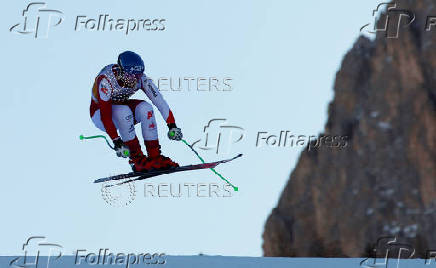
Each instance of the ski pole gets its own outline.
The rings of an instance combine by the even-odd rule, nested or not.
[[[234,191],[238,191],[238,187],[237,187],[230,182],[226,179],[219,173],[213,168],[210,168],[210,170],[216,174],[218,176],[224,181],[228,183],[229,185],[233,187]],[[203,163],[205,163],[204,159],[198,154],[198,153],[186,140],[182,139],[180,140],[189,147],[196,155],[201,161]],[[170,134],[171,136],[171,133]]]
[[[79,138],[81,140],[90,139],[103,138],[106,142],[106,143],[112,150],[116,151],[115,149],[110,143],[107,138],[103,135],[88,136],[80,135]],[[129,152],[128,150],[123,150],[122,154],[127,157],[128,157],[130,153]]]

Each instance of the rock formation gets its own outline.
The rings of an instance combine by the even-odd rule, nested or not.
[[[267,219],[263,236],[264,256],[360,257],[370,255],[378,239],[385,236],[395,236],[398,242],[410,244],[416,251],[413,257],[425,257],[427,250],[436,250],[436,146],[436,24],[427,32],[431,19],[427,16],[436,16],[436,2],[432,0],[399,0],[395,9],[384,11],[376,26],[381,29],[388,14],[390,17],[388,32],[378,32],[374,40],[361,36],[345,56],[336,77],[334,88],[335,96],[329,107],[328,117],[323,134],[347,136],[347,145],[343,148],[333,148],[325,146],[303,152],[282,193],[277,205]],[[395,22],[403,11],[410,11],[416,18],[411,24],[401,22],[398,38],[391,38],[395,33]]]

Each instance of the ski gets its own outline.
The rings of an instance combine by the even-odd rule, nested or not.
[[[169,174],[184,171],[204,169],[210,168],[214,168],[220,164],[229,162],[233,160],[242,156],[242,154],[238,154],[238,155],[232,158],[218,161],[214,162],[183,166],[175,168],[164,170],[159,170],[147,172],[146,173],[142,172],[132,172],[98,179],[93,182],[95,183],[99,183],[111,181],[115,181],[133,178],[126,181],[124,181],[118,184],[117,185],[145,179],[165,174]]]

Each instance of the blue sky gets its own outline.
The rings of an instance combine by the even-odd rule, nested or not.
[[[2,170],[0,194],[2,216],[0,255],[18,254],[25,239],[32,235],[44,235],[52,242],[60,243],[69,251],[81,248],[92,250],[106,248],[120,252],[164,252],[171,255],[208,254],[215,255],[260,256],[264,222],[277,201],[302,148],[255,146],[257,132],[263,131],[278,135],[281,130],[303,135],[316,135],[322,131],[327,117],[327,106],[333,95],[333,82],[343,56],[359,35],[360,26],[373,21],[372,12],[378,1],[243,1],[86,1],[47,1],[47,8],[62,11],[64,20],[58,26],[50,28],[47,38],[35,38],[9,31],[10,27],[23,21],[22,11],[30,1],[8,1],[0,11],[2,50],[0,68],[3,80],[0,114],[3,125],[0,135],[4,152],[1,156]],[[244,153],[244,157],[217,169],[239,187],[240,191],[229,198],[144,198],[143,182],[136,183],[137,199],[128,207],[115,208],[105,203],[101,196],[100,186],[92,183],[93,179],[130,171],[126,161],[115,157],[101,141],[80,142],[78,135],[102,134],[93,125],[89,117],[90,92],[94,77],[103,66],[115,62],[118,52],[133,50],[143,56],[147,74],[152,77],[204,77],[231,78],[231,91],[167,91],[163,92],[187,140],[192,142],[203,137],[203,128],[212,118],[226,118],[229,125],[244,128],[245,138],[222,153],[200,150],[200,154],[207,160],[212,161]],[[165,18],[165,31],[138,31],[127,34],[114,31],[74,31],[74,24],[78,14],[96,19],[101,14],[108,14],[115,19]],[[169,141],[163,119],[157,115],[163,152],[183,164],[197,163],[198,159],[183,144]],[[218,177],[206,170],[163,176],[148,182],[156,183],[221,183]],[[146,97],[138,93],[137,98]]]

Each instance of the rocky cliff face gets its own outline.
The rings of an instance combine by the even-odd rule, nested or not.
[[[436,27],[431,31],[426,31],[427,16],[436,16],[436,2],[432,0],[403,0],[397,1],[397,8],[409,10],[417,17],[411,25],[401,28],[398,39],[386,38],[386,33],[380,31],[374,41],[361,36],[344,58],[340,69],[337,74],[334,88],[335,96],[329,107],[329,117],[325,127],[324,135],[348,135],[346,148],[336,149],[321,146],[317,149],[303,152],[279,200],[277,207],[273,209],[265,225],[263,250],[265,256],[293,256],[358,257],[367,256],[378,239],[383,236],[396,236],[398,241],[410,244],[416,251],[414,257],[424,257],[427,250],[436,250],[436,146]],[[395,12],[389,12],[394,22]],[[383,24],[381,15],[378,27]]]

